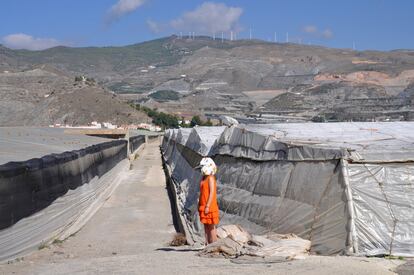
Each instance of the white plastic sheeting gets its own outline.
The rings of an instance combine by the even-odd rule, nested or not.
[[[202,240],[198,219],[197,203],[200,174],[192,169],[202,156],[212,156],[218,165],[218,197],[221,214],[221,224],[240,224],[254,234],[279,233],[293,233],[312,242],[312,252],[327,255],[345,253],[368,255],[388,254],[408,256],[414,256],[414,163],[414,123],[400,122],[396,123],[340,123],[318,124],[242,125],[225,128],[212,128],[196,127],[190,134],[188,129],[167,131],[163,143],[163,154],[171,173],[171,177],[178,194],[179,209],[187,228],[188,237],[195,241]]]
[[[57,239],[63,240],[79,230],[92,216],[112,193],[125,175],[130,166],[127,157],[128,153],[126,140],[117,140],[97,139],[80,136],[65,136],[59,131],[47,129],[33,129],[33,134],[27,129],[17,130],[26,133],[25,138],[17,139],[14,144],[23,143],[25,151],[31,148],[27,136],[39,134],[37,140],[33,138],[33,144],[36,148],[35,153],[29,153],[28,156],[38,156],[39,158],[16,162],[9,162],[0,166],[0,262],[7,261],[26,254]],[[41,156],[41,152],[53,152],[60,153]],[[138,137],[136,147],[146,140]],[[22,149],[17,156],[19,161],[24,155]],[[80,150],[61,152],[69,147]],[[52,148],[47,148],[50,140]],[[14,133],[8,130],[8,135]],[[42,139],[42,143],[37,142]]]
[[[354,123],[315,123],[260,125],[248,125],[228,128],[218,141],[220,146],[216,148],[220,154],[230,154],[234,156],[260,160],[271,160],[277,158],[286,158],[292,160],[313,160],[336,159],[341,156],[356,162],[389,162],[414,161],[414,122],[380,122],[374,123],[356,122]]]
[[[83,135],[71,134],[64,134],[64,128],[54,128],[10,127],[0,127],[0,165],[4,164],[11,161],[24,161],[33,158],[37,158],[54,153],[62,153],[68,151],[77,150],[96,144],[102,143],[108,141],[108,139]]]
[[[354,205],[356,219],[355,222],[359,251],[370,255],[387,254],[406,256],[413,257],[414,255],[414,163],[408,163],[355,164],[349,165],[350,183]]]
[[[26,254],[37,249],[42,245],[46,245],[56,239],[63,240],[78,231],[91,217],[107,199],[120,182],[122,177],[129,168],[129,161],[125,159],[100,178],[95,177],[88,183],[68,192],[63,196],[58,198],[48,207],[28,217],[21,220],[12,226],[0,231],[0,263]]]
[[[297,259],[305,259],[309,254],[311,242],[298,237],[293,234],[284,235],[271,233],[271,234],[262,236],[252,235],[239,226],[233,225],[225,225],[217,228],[218,241],[210,244],[198,253],[200,256],[215,257],[223,256],[224,257],[237,258],[242,257],[243,258],[241,263],[258,263],[257,259],[260,259],[260,262],[282,262]]]

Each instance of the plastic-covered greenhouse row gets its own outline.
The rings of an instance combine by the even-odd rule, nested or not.
[[[389,254],[414,257],[414,123],[406,122],[387,123],[354,123],[251,125],[242,125],[227,127],[198,127],[191,129],[170,130],[165,133],[162,150],[182,227],[190,243],[202,241],[202,233],[197,210],[200,172],[193,169],[204,155],[212,157],[218,165],[218,197],[221,219],[219,224],[238,224],[254,234],[263,234],[268,232],[293,233],[312,242],[312,252],[324,255],[342,254],[371,255]]]

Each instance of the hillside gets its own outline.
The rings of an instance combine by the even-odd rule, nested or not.
[[[112,94],[93,82],[85,82],[77,81],[53,68],[43,66],[22,72],[6,72],[0,73],[0,126],[45,126],[56,123],[74,125],[86,125],[93,121],[108,122],[118,125],[128,123],[146,122],[149,119],[142,113],[137,111],[118,99],[116,95]]]
[[[413,102],[406,97],[402,97],[410,85],[414,84],[414,52],[407,50],[385,52],[373,51],[355,51],[348,49],[333,49],[317,46],[267,42],[256,40],[221,41],[205,37],[197,37],[193,39],[172,36],[160,39],[123,47],[85,48],[58,47],[38,52],[0,48],[0,69],[9,68],[16,70],[24,70],[35,65],[45,64],[69,74],[83,74],[98,80],[99,84],[116,93],[123,101],[131,101],[183,116],[198,114],[213,117],[223,114],[229,114],[241,118],[250,117],[258,121],[271,117],[279,121],[293,119],[306,120],[317,119],[321,117],[334,120],[413,119]],[[159,91],[170,91],[170,96],[149,96]]]

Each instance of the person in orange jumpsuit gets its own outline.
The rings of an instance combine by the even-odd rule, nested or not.
[[[198,208],[199,212],[200,220],[204,225],[205,236],[207,245],[216,241],[217,241],[216,225],[219,223],[219,210],[217,200],[217,192],[216,179],[215,175],[217,171],[216,163],[210,158],[203,158],[200,163],[201,170],[203,177],[200,183],[200,187],[199,206]]]

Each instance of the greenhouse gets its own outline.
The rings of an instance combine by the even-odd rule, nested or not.
[[[315,123],[259,125],[240,125],[228,127],[196,127],[192,129],[169,130],[165,134],[162,146],[163,157],[174,195],[181,228],[186,234],[188,243],[201,242],[203,234],[199,223],[197,207],[200,172],[193,169],[204,155],[212,157],[218,165],[218,197],[221,219],[220,224],[239,224],[255,235],[273,232],[284,234],[293,233],[312,242],[312,253],[324,255],[344,254],[353,255],[383,255],[414,256],[414,123],[406,122],[387,123]]]

